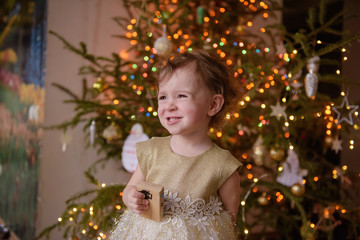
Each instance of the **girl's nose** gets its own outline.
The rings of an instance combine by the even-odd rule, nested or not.
[[[170,98],[167,104],[167,109],[168,111],[172,111],[176,109],[177,108],[176,105],[175,101],[171,99]]]

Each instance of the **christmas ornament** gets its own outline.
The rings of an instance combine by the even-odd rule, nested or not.
[[[332,145],[332,151],[333,149],[336,153],[337,155],[339,151],[342,150],[342,145],[341,147],[342,142],[343,141],[339,139],[339,136],[337,136],[334,140],[333,138]]]
[[[171,52],[172,48],[172,44],[170,40],[167,38],[166,33],[166,26],[164,26],[163,29],[163,35],[156,40],[154,44],[154,48],[156,49],[158,54],[163,55]]]
[[[205,10],[204,7],[200,6],[197,9],[196,13],[197,12],[196,18],[197,22],[197,24],[201,25],[202,24],[203,24],[205,14]]]
[[[348,99],[346,94],[340,106],[335,106],[332,108],[335,113],[336,111],[337,116],[337,120],[338,120],[337,124],[339,124],[343,121],[345,121],[351,125],[353,125],[353,123],[352,114],[360,107],[357,105],[349,105]],[[341,112],[347,112],[348,114],[348,116],[343,117],[341,116]],[[344,107],[345,104],[345,109]]]
[[[90,130],[90,144],[92,145],[94,144],[95,136],[96,127],[95,124],[95,120],[93,120],[91,121]]]
[[[71,142],[72,138],[70,134],[67,133],[67,131],[63,131],[65,132],[61,133],[60,140],[62,144],[62,151],[65,152],[67,148],[67,145]]]
[[[144,141],[149,139],[149,137],[143,132],[143,128],[141,124],[137,123],[132,126],[129,136],[126,139],[123,146],[122,153],[122,162],[123,166],[128,172],[133,173],[135,170],[137,166],[138,162],[136,155],[136,143],[139,142]]]
[[[264,149],[265,151],[263,144],[262,145],[263,141],[261,134],[257,139],[252,148],[252,149],[254,153],[254,160],[257,165],[262,165],[263,163],[263,159]]]
[[[265,191],[257,200],[259,204],[264,206],[267,205],[268,205],[269,201],[267,197]]]
[[[208,50],[212,49],[211,42],[210,44],[211,40],[212,39],[208,38],[204,41],[203,49],[208,51]]]
[[[276,146],[275,147],[271,147],[270,152],[270,156],[273,160],[280,161],[284,159],[285,153],[284,149],[282,147]]]
[[[286,110],[286,106],[282,106],[281,107],[280,102],[277,102],[277,103],[275,106],[273,105],[269,107],[273,110],[272,111],[270,115],[273,116],[275,116],[279,121],[281,117],[285,117],[283,118],[287,119],[287,116],[285,110]]]
[[[289,187],[293,186],[294,184],[298,182],[302,182],[303,178],[303,177],[307,175],[307,170],[305,169],[301,169],[299,164],[299,160],[297,155],[294,150],[289,149],[288,152],[288,156],[286,160],[283,164],[283,171],[279,174],[277,178],[277,182]]]
[[[34,123],[37,124],[39,123],[39,117],[40,107],[37,105],[32,104],[29,108],[28,115],[28,119],[29,121]]]
[[[309,59],[308,58],[307,64],[307,68],[308,72],[306,76],[305,77],[305,91],[307,96],[311,98],[315,97],[318,87],[318,77],[316,73],[317,73],[319,68],[320,58],[319,56],[316,56]]]
[[[327,147],[331,147],[333,145],[333,141],[332,137],[327,135],[326,137],[325,135],[325,139],[324,142],[325,140],[325,144]]]
[[[116,123],[112,122],[111,125],[110,125],[104,130],[102,135],[107,141],[111,141],[116,140],[120,137],[118,133],[118,127],[114,124]]]
[[[302,74],[302,70],[300,70],[300,71],[291,77],[290,85],[293,89],[292,91],[293,97],[292,95],[292,100],[298,100],[299,97],[298,94],[299,93],[301,92],[301,88],[303,87],[303,83],[300,82],[299,79],[300,78]]]
[[[290,85],[292,87],[296,90],[294,91],[298,91],[296,92],[300,91],[300,90],[303,85],[302,83],[296,80],[295,80],[291,82]]]
[[[242,34],[243,33],[245,28],[244,24],[244,20],[245,21],[243,17],[239,17],[238,20],[238,25],[236,27],[236,31],[240,34]]]
[[[239,24],[236,28],[237,32],[241,34],[243,33],[245,27],[243,25]]]
[[[303,185],[299,183],[296,183],[291,186],[291,191],[294,195],[298,197],[302,196],[305,192],[305,187]]]

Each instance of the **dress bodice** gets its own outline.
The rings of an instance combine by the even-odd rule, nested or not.
[[[239,160],[232,156],[230,152],[222,149],[215,144],[205,151],[197,156],[191,157],[182,156],[173,152],[170,146],[171,135],[167,137],[157,137],[137,144],[137,156],[140,168],[147,181],[150,182],[163,185],[165,190],[177,193],[180,198],[185,199],[186,195],[194,199],[200,198],[208,201],[211,196],[218,196],[217,191],[233,172],[237,170],[242,165]]]

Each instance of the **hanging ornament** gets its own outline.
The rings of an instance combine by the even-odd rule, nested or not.
[[[263,163],[263,157],[265,149],[263,145],[263,140],[261,134],[257,139],[252,148],[252,149],[254,153],[254,160],[257,165],[262,165]]]
[[[273,160],[277,161],[281,161],[283,160],[285,155],[285,151],[282,147],[278,146],[273,146],[275,147],[271,147],[270,152],[270,156]]]
[[[265,192],[262,193],[262,194],[257,200],[260,205],[264,206],[268,205],[269,201],[267,196]]]
[[[290,81],[290,85],[293,89],[292,91],[293,97],[292,95],[292,100],[298,100],[299,97],[298,94],[299,93],[301,92],[301,88],[303,87],[303,82],[302,84],[299,80],[302,74],[302,70],[296,73],[296,74],[292,76]]]
[[[324,141],[326,146],[329,147],[331,147],[333,145],[333,141],[332,137],[327,135],[327,137],[326,135]]]
[[[300,166],[298,157],[295,151],[290,149],[288,151],[288,156],[283,164],[283,169],[281,173],[278,176],[276,180],[280,183],[286,186],[290,187],[296,183],[298,182],[302,182],[304,175],[305,177],[308,173],[306,169],[301,169]]]
[[[281,117],[285,117],[283,118],[287,119],[287,116],[285,110],[286,110],[286,106],[282,106],[281,107],[280,102],[277,102],[277,103],[275,106],[273,105],[269,107],[273,110],[272,111],[270,115],[273,116],[275,116],[279,121]]]
[[[244,31],[245,27],[244,25],[245,19],[242,17],[238,17],[238,25],[236,27],[236,31],[241,35]]]
[[[94,143],[95,137],[95,133],[96,129],[95,120],[93,120],[91,121],[90,130],[90,144],[93,145]]]
[[[339,151],[342,150],[342,145],[341,147],[342,142],[343,141],[339,139],[339,136],[337,136],[334,140],[333,138],[332,145],[332,151],[333,149],[336,153],[337,155]]]
[[[112,122],[111,125],[106,128],[105,129],[103,132],[102,136],[108,141],[111,141],[116,140],[120,138],[120,136],[118,132],[118,127],[114,124],[116,123]]]
[[[291,191],[294,195],[298,197],[302,196],[305,192],[305,187],[301,184],[298,182],[294,184],[291,187]]]
[[[66,132],[68,131],[63,131],[65,132],[61,133],[60,140],[62,144],[62,151],[65,152],[67,148],[67,145],[70,144],[70,143],[72,139],[71,135]]]
[[[308,58],[307,64],[307,68],[308,72],[306,76],[305,77],[305,91],[307,96],[311,98],[315,97],[318,87],[318,77],[316,73],[318,72],[319,68],[320,61],[320,57],[318,56],[316,56],[309,59]]]
[[[166,33],[166,26],[164,26],[163,29],[163,35],[156,40],[154,44],[154,48],[155,48],[158,54],[163,55],[170,53],[172,49],[172,45],[171,41],[167,38]]]
[[[133,173],[135,170],[138,164],[138,162],[136,154],[136,143],[139,142],[144,141],[149,139],[149,137],[143,132],[143,128],[141,124],[137,123],[132,126],[129,136],[126,139],[123,146],[122,153],[122,162],[123,166],[128,172]]]
[[[200,6],[199,6],[196,11],[197,15],[196,16],[197,24],[201,25],[202,23],[203,25],[205,15],[205,11],[204,7]]]
[[[28,119],[31,123],[32,122],[37,125],[39,122],[39,117],[40,107],[38,105],[32,104],[29,108],[28,115]]]
[[[343,100],[340,106],[335,106],[332,108],[335,113],[336,111],[337,117],[337,124],[339,124],[343,121],[345,121],[351,125],[353,125],[353,121],[352,116],[354,113],[359,107],[358,105],[349,105],[347,95],[345,95]],[[345,116],[341,116],[341,113],[347,113],[348,115],[344,117]]]
[[[211,43],[211,38],[206,38],[204,42],[203,49],[208,51],[209,50],[213,49],[212,48]]]

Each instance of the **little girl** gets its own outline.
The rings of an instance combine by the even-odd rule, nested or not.
[[[123,193],[123,200],[128,209],[123,213],[111,235],[110,239],[122,240],[127,239],[188,239],[192,240],[201,239],[236,239],[234,227],[239,206],[240,190],[240,178],[238,170],[242,164],[226,150],[222,149],[212,142],[208,135],[209,128],[222,126],[227,109],[234,95],[229,85],[229,78],[226,68],[206,53],[200,51],[192,53],[184,53],[169,59],[159,75],[158,114],[161,123],[171,135],[167,137],[155,137],[151,139],[137,144],[136,149],[139,164]],[[160,222],[153,221],[139,216],[148,206],[148,201],[143,193],[137,191],[137,185],[143,181],[150,182],[164,186],[165,209],[164,216]]]

